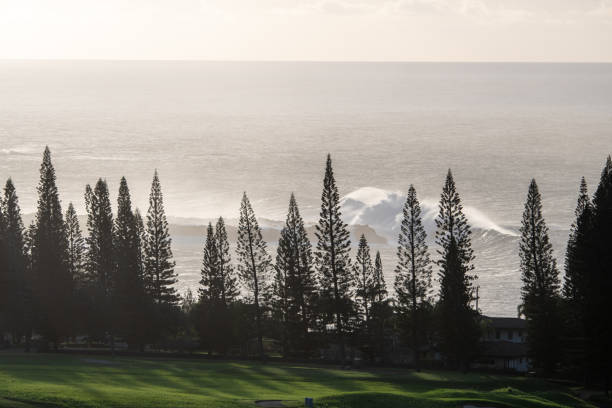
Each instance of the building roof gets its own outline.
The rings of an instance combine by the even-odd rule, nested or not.
[[[526,320],[518,318],[504,317],[484,317],[489,327],[497,329],[526,329],[527,325]]]
[[[501,357],[508,358],[527,357],[527,344],[523,343],[518,343],[507,341],[489,341],[483,343],[483,350],[482,355],[490,357]]]

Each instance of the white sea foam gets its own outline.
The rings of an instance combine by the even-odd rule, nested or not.
[[[370,226],[389,239],[395,239],[399,229],[402,217],[402,209],[407,196],[399,192],[389,191],[373,187],[363,187],[348,194],[342,198],[342,209],[344,221],[350,224],[364,224]],[[476,208],[467,206],[464,211],[472,228],[484,231],[495,231],[503,235],[516,236],[515,232],[503,227],[496,223],[480,210]],[[438,202],[430,199],[422,199],[421,204],[423,223],[430,237],[435,230],[435,219],[438,214]]]

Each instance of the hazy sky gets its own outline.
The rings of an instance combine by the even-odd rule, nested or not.
[[[421,60],[468,61],[612,61],[612,0],[0,0],[0,58],[176,59],[241,60]]]

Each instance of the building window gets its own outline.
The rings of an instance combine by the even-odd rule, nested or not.
[[[508,339],[511,340],[513,339],[513,332],[514,334],[513,330],[509,330],[508,333]]]
[[[497,329],[496,330],[496,339],[500,339],[501,337],[501,331]]]

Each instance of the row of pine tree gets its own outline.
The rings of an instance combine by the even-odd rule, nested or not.
[[[435,240],[437,251],[432,261],[415,188],[410,185],[402,215],[395,271],[394,298],[387,291],[379,252],[372,256],[366,237],[361,236],[352,260],[349,227],[341,218],[340,197],[329,155],[327,159],[315,247],[311,244],[294,195],[290,196],[288,212],[273,261],[246,192],[241,201],[236,249],[232,252],[223,218],[207,228],[197,300],[190,291],[182,299],[173,287],[177,281],[158,173],[154,175],[146,218],[132,208],[127,181],[121,178],[116,217],[112,211],[107,184],[101,179],[86,188],[87,234],[82,233],[73,204],[62,214],[50,152],[47,147],[41,164],[37,212],[32,225],[24,229],[13,182],[7,180],[0,212],[0,307],[2,330],[12,335],[12,341],[29,345],[34,332],[42,339],[40,347],[58,347],[59,343],[84,334],[90,343],[102,342],[113,348],[117,338],[127,343],[132,350],[143,350],[146,345],[161,345],[196,333],[201,345],[211,353],[226,354],[233,346],[264,357],[266,338],[277,338],[286,357],[308,358],[331,344],[338,360],[345,361],[350,350],[360,349],[370,360],[383,361],[390,338],[397,336],[415,352],[414,365],[419,369],[421,352],[434,347],[444,355],[447,366],[466,369],[478,354],[484,320],[474,305],[474,253],[471,247],[471,231],[450,169],[440,199]],[[561,368],[572,369],[590,381],[598,381],[610,374],[610,291],[612,284],[612,165],[609,156],[597,190],[591,201],[583,178],[566,254],[565,277],[562,285],[542,211],[541,197],[534,179],[529,186],[522,223],[519,249],[523,284],[521,312],[528,320],[528,337],[534,368],[547,375]],[[439,292],[434,296],[434,264],[438,270]]]

